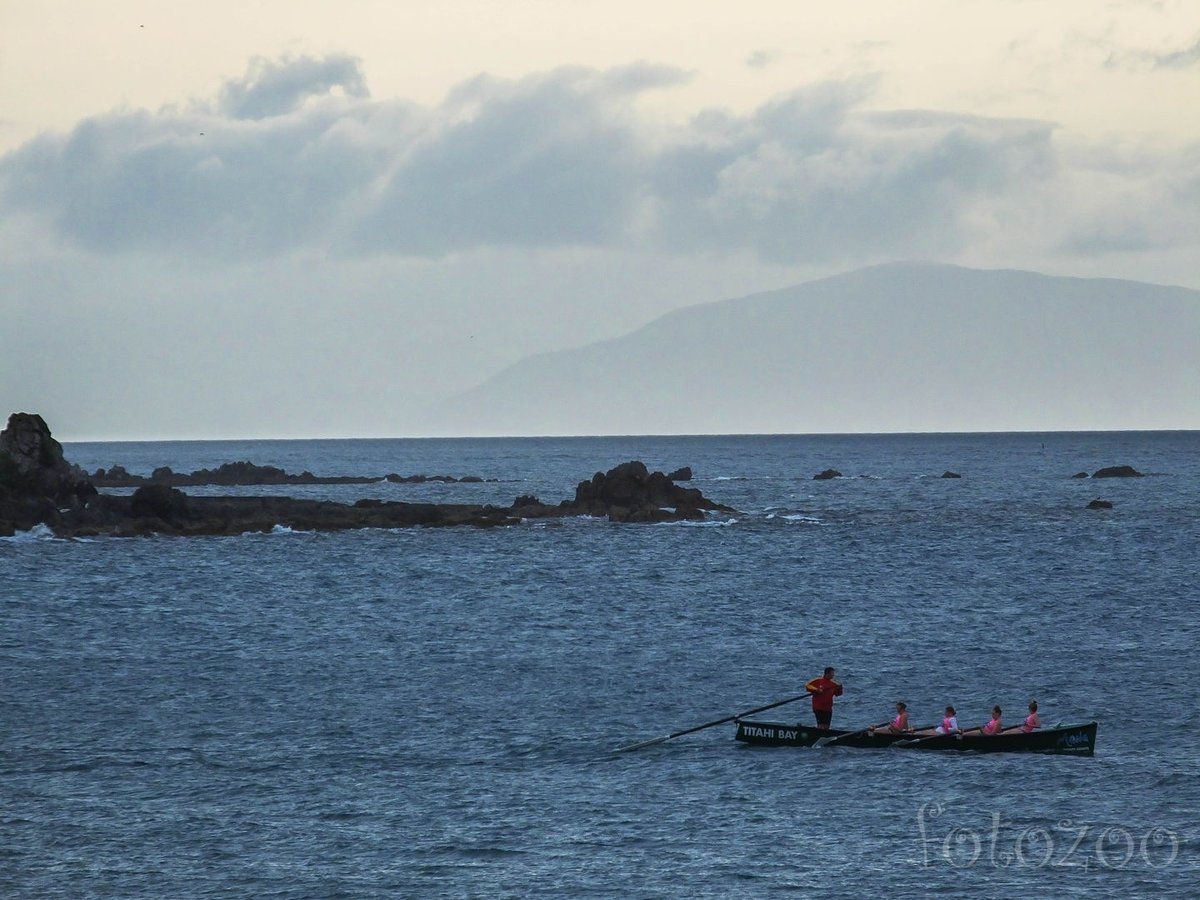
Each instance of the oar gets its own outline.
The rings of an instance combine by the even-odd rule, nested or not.
[[[961,737],[973,733],[982,732],[982,727],[975,727],[951,733],[942,733],[904,740],[896,741],[893,746],[905,748],[910,748],[918,746],[924,743],[948,736]]]
[[[875,729],[881,728],[890,724],[890,720],[860,730],[826,738],[819,738],[813,745],[817,747],[824,747],[833,745],[842,740],[861,736]]]
[[[944,733],[920,737],[898,740],[893,742],[892,746],[900,748],[912,748],[924,742],[945,736]]]
[[[734,720],[806,698],[812,695],[806,693],[725,717],[711,722],[674,732],[664,736],[618,748],[613,752],[626,752],[639,749]]]

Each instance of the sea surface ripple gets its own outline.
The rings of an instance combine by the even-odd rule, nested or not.
[[[1050,893],[1065,897],[1194,896],[1200,881],[1197,612],[1200,547],[1200,433],[232,442],[67,445],[68,458],[83,465],[184,471],[241,459],[323,474],[478,474],[492,483],[245,489],[307,496],[508,503],[519,493],[557,502],[593,472],[635,457],[664,470],[690,464],[704,493],[739,510],[696,525],[621,525],[585,519],[502,528],[258,534],[236,538],[55,540],[43,531],[0,542],[0,895],[7,897],[747,896],[922,897],[934,893]],[[730,723],[626,754],[613,749],[794,695],[827,664],[845,683],[834,724],[860,727],[886,719],[899,698],[923,721],[953,702],[965,724],[983,724],[995,702],[1014,723],[1035,696],[1047,723],[1100,721],[1095,758],[741,747]],[[1073,473],[1122,463],[1151,474],[1141,479],[1073,480]],[[771,721],[811,721],[803,702],[764,713]],[[815,482],[811,475],[832,465],[847,477]],[[1114,501],[1113,510],[1084,509],[1097,496]]]

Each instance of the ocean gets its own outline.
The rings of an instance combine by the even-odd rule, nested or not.
[[[67,459],[86,467],[189,470],[240,460],[322,475],[449,474],[494,482],[247,488],[243,492],[507,504],[523,493],[556,503],[595,472],[635,458],[664,471],[690,465],[704,495],[738,509],[697,523],[634,525],[579,518],[501,528],[250,534],[239,537],[58,540],[40,530],[0,541],[0,889],[2,897],[824,897],[1043,894],[1071,897],[1195,896],[1200,890],[1199,630],[1200,432],[949,435],[670,437],[66,444]],[[920,725],[953,703],[964,725],[982,725],[997,702],[1014,724],[1037,697],[1045,724],[1099,721],[1095,757],[743,747],[728,723],[629,753],[612,750],[799,694],[829,664],[844,684],[833,725],[857,728],[886,720],[900,698]],[[1072,480],[1074,473],[1125,463],[1147,478]],[[800,701],[762,714],[770,721],[813,721]],[[845,477],[815,482],[812,474],[833,466]],[[1113,501],[1112,510],[1085,509],[1097,497]]]

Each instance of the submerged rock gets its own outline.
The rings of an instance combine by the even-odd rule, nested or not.
[[[1070,477],[1073,479],[1085,479],[1089,477],[1089,473],[1086,471],[1080,471]]]
[[[842,473],[835,469],[830,468],[814,475],[812,480],[829,480],[842,477]]]
[[[1097,498],[1090,501],[1087,505],[1086,509],[1112,509],[1114,505],[1112,501]]]
[[[1139,472],[1131,466],[1127,465],[1119,465],[1100,469],[1093,473],[1092,478],[1133,477],[1143,477],[1143,473]]]
[[[962,478],[961,474],[948,470],[942,474],[941,478],[946,479],[958,479]]]

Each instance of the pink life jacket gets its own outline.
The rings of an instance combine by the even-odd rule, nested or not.
[[[944,717],[942,724],[943,733],[951,733],[957,731],[958,729],[956,717]]]
[[[897,731],[903,731],[907,722],[902,722],[902,719],[907,718],[902,714],[898,714],[892,721],[892,727]]]
[[[996,734],[1000,729],[1000,720],[994,718],[982,728],[984,734],[991,735]]]
[[[1040,722],[1036,713],[1031,713],[1026,718],[1022,729],[1027,733],[1033,731],[1039,727]]]

